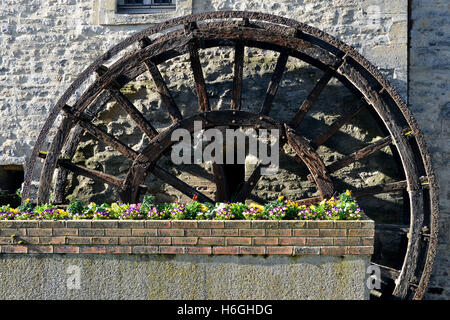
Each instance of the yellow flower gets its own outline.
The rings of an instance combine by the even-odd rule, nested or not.
[[[29,203],[30,201],[30,199],[28,197],[26,200],[26,203]]]
[[[209,208],[207,206],[203,205],[202,204],[201,210],[204,212],[209,210]]]
[[[13,212],[17,214],[18,212],[19,214],[19,210],[18,209],[14,209]]]
[[[279,199],[280,201],[284,199],[284,196],[282,195],[278,197],[278,201]]]
[[[264,210],[264,206],[254,203],[253,203],[251,204],[250,205],[250,206],[255,208],[259,210],[260,211]]]
[[[347,196],[351,196],[351,192],[347,189],[345,193],[346,193]]]

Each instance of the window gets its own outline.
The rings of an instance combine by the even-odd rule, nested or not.
[[[117,13],[138,14],[155,12],[159,12],[165,10],[175,9],[175,0],[118,0],[117,7]]]
[[[113,26],[122,25],[149,25],[182,16],[192,14],[192,6],[193,0],[93,0],[94,17],[94,23],[101,25],[109,25]]]

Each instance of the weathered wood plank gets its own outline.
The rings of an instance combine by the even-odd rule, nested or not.
[[[391,136],[386,136],[363,148],[350,154],[351,155],[346,156],[327,166],[327,170],[331,173],[349,165],[350,164],[362,159],[391,144],[392,140]]]
[[[215,200],[218,202],[229,201],[230,197],[230,192],[229,188],[226,174],[224,169],[224,165],[222,164],[213,163],[213,173],[214,181],[216,185],[216,195]]]
[[[65,106],[63,109],[66,114],[70,118],[78,122],[78,123],[83,129],[87,131],[97,139],[101,141],[110,146],[122,154],[129,159],[133,160],[137,158],[139,154],[135,151],[117,139],[113,136],[102,130],[88,121],[80,117],[75,117],[72,113],[69,107]]]
[[[278,58],[277,63],[270,82],[267,89],[265,99],[262,107],[259,114],[267,115],[270,113],[271,107],[277,91],[288,60],[289,56],[286,52],[281,52]]]
[[[250,194],[255,187],[261,176],[261,164],[258,164],[255,168],[250,176],[240,188],[237,193],[234,200],[236,202],[242,202],[249,197]]]
[[[240,110],[241,108],[242,87],[243,83],[243,67],[245,47],[242,41],[238,41],[235,46],[235,53],[234,62],[233,77],[232,94],[231,105],[231,109]]]
[[[199,191],[190,186],[166,170],[158,166],[154,166],[151,170],[152,174],[153,174],[158,178],[167,183],[190,198],[192,199],[194,196],[198,196],[198,201],[203,202],[207,202],[214,203],[214,201]]]
[[[334,73],[334,70],[327,70],[321,78],[316,84],[308,96],[302,103],[297,112],[289,124],[290,127],[294,128],[298,127],[307,113],[313,105],[320,95],[328,83],[331,79]]]
[[[313,139],[312,143],[311,144],[314,149],[316,149],[327,141],[335,134],[339,131],[339,129],[350,121],[363,110],[363,109],[367,107],[367,103],[363,102],[359,104],[357,108],[350,113],[342,116],[328,128],[325,132]]]
[[[121,93],[120,90],[114,87],[110,87],[109,90],[114,98],[117,102],[122,108],[133,120],[137,125],[150,139],[157,135],[158,133],[157,131],[143,115],[126,96]]]
[[[320,194],[322,198],[330,197],[334,192],[334,187],[330,177],[326,168],[324,164],[320,158],[313,150],[310,146],[308,142],[302,137],[296,134],[294,130],[286,125],[285,124],[285,129],[287,140],[292,149],[293,149],[306,165],[311,173],[316,184],[318,188]]]

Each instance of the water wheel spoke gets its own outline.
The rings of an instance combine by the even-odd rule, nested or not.
[[[216,201],[218,202],[222,202],[230,199],[230,192],[227,179],[227,176],[225,172],[224,166],[221,164],[213,163],[213,173],[214,181],[216,185]]]
[[[268,115],[271,109],[274,98],[277,91],[284,72],[289,55],[285,52],[281,52],[278,58],[277,63],[270,82],[267,89],[265,99],[262,107],[259,114]]]
[[[290,127],[294,128],[298,127],[307,113],[313,105],[320,95],[328,83],[331,79],[334,73],[334,71],[330,69],[325,72],[321,78],[316,84],[308,96],[302,103],[294,117],[289,124]]]
[[[104,173],[100,171],[88,168],[74,163],[67,159],[58,159],[57,164],[60,167],[66,170],[73,172],[73,173],[87,177],[99,182],[104,183],[116,187],[121,188],[123,180],[114,176]],[[41,152],[39,155],[40,158],[45,159],[47,156],[47,154]]]
[[[110,134],[106,132],[89,122],[90,121],[81,117],[75,117],[72,113],[70,107],[66,106],[63,109],[68,117],[72,118],[75,122],[76,120],[80,126],[98,140],[113,148],[122,154],[129,159],[132,160],[136,159],[139,154],[135,151],[120,141]]]
[[[238,202],[242,202],[249,197],[250,193],[252,192],[260,178],[261,178],[261,169],[262,165],[258,164],[250,176],[239,189],[236,194],[234,201]]]
[[[357,106],[351,113],[339,117],[337,121],[332,124],[326,131],[314,139],[313,139],[311,143],[312,147],[316,149],[327,141],[338,132],[341,127],[348,123],[366,107],[367,107],[367,103],[364,101]]]
[[[174,123],[182,119],[181,113],[160,72],[157,66],[154,62],[150,59],[143,62],[152,77],[157,90],[168,111],[171,118]],[[144,37],[140,43],[141,48],[145,48],[147,46],[151,44],[151,40],[147,37]]]
[[[199,55],[199,48],[197,42],[189,42],[187,45],[187,50],[189,54],[190,63],[194,78],[197,95],[199,106],[199,111],[205,112],[210,110],[209,100],[207,94],[206,85],[200,60]],[[189,34],[193,30],[198,28],[196,23],[189,23],[185,25],[185,32]]]
[[[306,139],[296,134],[294,130],[286,125],[285,124],[285,129],[287,141],[290,146],[297,154],[309,169],[318,188],[320,194],[322,198],[331,196],[334,192],[334,187],[332,182],[329,176],[326,168],[319,156],[315,153],[309,144]]]
[[[243,67],[245,47],[242,41],[238,41],[235,46],[234,66],[233,75],[232,95],[231,102],[231,109],[237,110],[241,110],[242,87],[243,83]]]
[[[391,144],[392,140],[391,136],[387,136],[371,144],[357,151],[356,151],[349,155],[327,166],[327,168],[330,173],[334,172],[355,162],[371,155],[377,151]]]
[[[198,201],[203,202],[207,202],[214,203],[214,201],[202,193],[181,180],[166,170],[156,165],[150,169],[154,176],[167,183],[190,198],[192,199],[194,196],[198,196]]]
[[[151,125],[143,115],[126,96],[121,93],[119,89],[115,88],[110,88],[111,95],[112,95],[122,108],[134,121],[141,130],[151,139],[158,134],[157,130]]]
[[[400,270],[397,270],[388,266],[382,265],[372,262],[371,261],[371,265],[372,265],[379,268],[380,270],[382,279],[385,279],[396,280],[400,273]]]

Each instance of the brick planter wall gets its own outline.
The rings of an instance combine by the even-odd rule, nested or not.
[[[140,221],[65,220],[67,221],[0,221],[0,253],[63,253],[86,254],[140,254],[249,255],[367,255],[373,254],[374,224],[373,220],[351,221],[196,221],[188,220],[158,221],[152,220]]]

